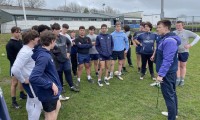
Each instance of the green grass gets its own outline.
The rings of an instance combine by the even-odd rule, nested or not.
[[[124,81],[120,81],[115,78],[110,81],[111,85],[107,86],[105,85],[101,88],[97,86],[97,83],[93,84],[90,84],[87,82],[85,72],[81,81],[81,93],[76,93],[69,91],[69,86],[64,86],[67,90],[66,96],[70,96],[70,100],[62,102],[62,107],[59,114],[58,120],[118,120],[163,120],[167,118],[161,115],[161,111],[166,111],[166,107],[161,93],[160,91],[159,97],[159,101],[158,108],[156,108],[157,88],[155,87],[150,87],[149,84],[153,82],[148,74],[143,81],[139,80],[139,75],[136,71],[136,68],[132,69],[132,68],[127,67],[129,72],[124,76]],[[179,107],[179,116],[178,120],[200,120],[200,106],[199,102],[200,96],[199,97],[200,90],[199,88],[200,84],[199,80],[200,74],[199,70],[200,66],[199,62],[200,60],[200,55],[198,52],[200,46],[200,42],[197,45],[190,49],[190,56],[187,68],[186,83],[185,87],[178,87],[177,91]],[[0,79],[0,85],[4,92],[4,96],[10,113],[11,119],[16,120],[27,120],[27,114],[25,108],[25,101],[18,101],[23,108],[19,110],[11,109],[10,86],[9,67],[9,63],[6,56],[0,56],[0,66],[1,70]],[[5,45],[8,40],[10,36],[9,34],[0,34],[0,54],[5,53]],[[133,61],[135,64],[135,58],[134,49],[132,49],[132,55]],[[92,75],[95,80],[96,80],[94,73]],[[43,115],[41,115],[41,119],[44,119]],[[17,94],[19,96],[19,90]]]

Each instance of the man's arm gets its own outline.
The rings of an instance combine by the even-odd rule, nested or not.
[[[29,79],[30,83],[33,85],[41,87],[45,89],[51,89],[53,84],[50,80],[47,80],[42,77],[44,74],[44,73],[49,61],[47,57],[42,56],[40,57],[36,60],[36,61],[34,69],[33,69]]]
[[[22,83],[28,83],[28,79],[27,81],[23,76],[21,71],[23,68],[27,63],[30,59],[31,57],[30,56],[32,55],[29,56],[27,53],[21,52],[17,55],[17,57],[11,69],[11,73]]]
[[[171,66],[171,65],[173,62],[174,57],[176,54],[178,49],[177,42],[178,41],[169,38],[169,40],[165,40],[163,44],[163,61],[158,73],[159,76],[164,77],[165,77],[168,71]]]

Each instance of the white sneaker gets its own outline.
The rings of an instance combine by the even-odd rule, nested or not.
[[[109,81],[106,79],[104,79],[104,81],[106,85],[110,85]]]
[[[101,80],[97,82],[100,87],[104,86],[103,85]]]
[[[161,112],[161,114],[167,117],[168,117],[168,112]],[[175,117],[178,118],[178,116]]]
[[[141,80],[143,80],[145,78],[141,76],[140,79]]]
[[[61,94],[59,97],[59,100],[64,101],[69,100],[70,97],[63,97]]]
[[[159,88],[160,84],[159,82],[155,82],[149,85],[153,87],[154,86],[158,86]]]
[[[119,75],[117,75],[117,77],[119,80],[123,80],[123,78]]]
[[[111,75],[106,79],[109,80],[113,78],[113,76]]]

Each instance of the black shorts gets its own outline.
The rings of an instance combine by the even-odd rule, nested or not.
[[[55,110],[56,110],[57,104],[58,99],[54,100],[53,100],[46,102],[41,102],[43,107],[43,110],[46,112],[51,112]]]
[[[124,50],[122,51],[113,51],[112,56],[112,60],[118,60],[116,59],[120,60],[123,60],[124,58]]]
[[[99,58],[99,54],[90,54],[90,59],[91,61],[96,60],[100,59]]]
[[[136,54],[142,54],[140,52],[142,47],[139,45],[136,47],[135,53],[136,51]]]
[[[187,52],[183,52],[185,53],[178,53],[178,60],[181,62],[187,62],[187,61],[189,57],[189,53]]]
[[[99,55],[99,59],[100,61],[104,61],[111,60],[111,57],[110,56],[108,57],[101,55]]]

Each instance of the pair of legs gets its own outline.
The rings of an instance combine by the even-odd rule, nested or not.
[[[177,115],[178,115],[178,104],[176,92],[176,73],[167,73],[165,77],[163,78],[163,82],[161,84],[161,89],[163,96],[164,97],[168,112],[168,120],[175,120]]]
[[[87,75],[89,82],[92,78],[91,79],[90,65],[90,55],[88,54],[82,54],[78,53],[78,76],[77,74],[78,78],[78,82],[80,82],[80,78],[82,74],[83,68],[84,67],[85,67]]]
[[[60,63],[59,66],[58,70],[57,70],[59,77],[62,87],[63,87],[63,72],[65,76],[65,78],[67,82],[70,87],[70,88],[74,86],[72,78],[71,69],[71,63],[69,59],[63,63]]]
[[[45,106],[47,106],[49,104],[49,107],[55,107],[51,110],[45,110],[45,108],[43,103],[42,102],[45,113],[45,120],[57,120],[57,118],[61,105],[61,104],[60,100],[57,100],[56,103],[52,103],[51,101],[50,105],[49,103],[45,103],[46,105]]]
[[[154,62],[149,59],[151,58],[152,54],[141,54],[142,63],[141,72],[141,76],[144,76],[146,71],[146,65],[148,60],[148,65],[150,73],[152,76],[153,78],[154,76],[153,63]]]
[[[187,52],[183,53],[178,53],[178,60],[179,58],[178,66],[177,77],[177,81],[176,85],[184,85],[184,80],[186,73],[186,69],[187,61],[189,57],[189,53]]]
[[[99,65],[99,59],[98,61],[99,57],[99,54],[90,54],[91,61],[90,62],[90,68],[92,68],[92,62],[94,64],[94,68],[96,75],[98,75]]]
[[[108,77],[108,73],[110,68],[110,62],[109,57],[108,59],[104,59],[100,60],[100,68],[99,73],[98,80],[101,80],[104,69],[105,69],[105,73],[104,71],[105,75],[105,79],[106,78]]]
[[[71,59],[72,67],[72,71],[74,76],[77,76],[77,66],[78,68],[77,59],[77,54],[71,54]]]

